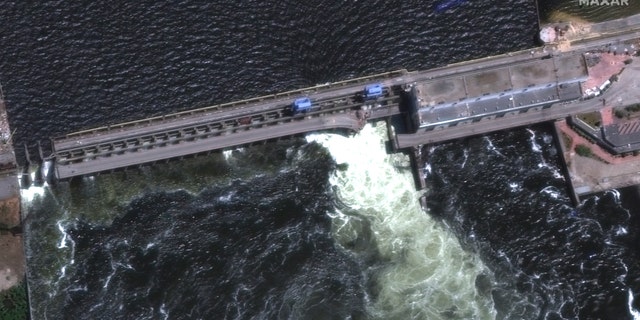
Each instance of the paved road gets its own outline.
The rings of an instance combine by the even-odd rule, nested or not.
[[[163,121],[146,122],[138,122],[135,127],[127,126],[120,128],[118,124],[112,126],[110,131],[100,131],[93,134],[89,133],[77,136],[72,134],[68,139],[56,139],[55,145],[59,150],[86,145],[104,143],[121,139],[125,137],[144,135],[206,123],[221,119],[253,115],[286,108],[291,104],[292,98],[284,97],[274,100],[254,103],[231,109],[210,110],[204,113],[198,113],[193,115],[185,114],[177,118],[169,118]],[[478,71],[482,69],[527,62],[537,60],[550,54],[546,49],[540,47],[527,50],[462,62],[424,71],[413,72],[397,77],[381,81],[382,84],[388,87],[413,83],[438,78],[446,77],[462,73]],[[348,84],[343,87],[321,92],[306,94],[313,100],[322,100],[329,99],[339,96],[352,96],[362,90],[362,84]],[[605,44],[615,40],[604,39],[598,41]],[[586,44],[581,47],[589,46]]]
[[[73,135],[69,138],[56,140],[55,143],[56,149],[61,150],[86,145],[105,143],[111,141],[115,141],[137,136],[145,135],[188,127],[196,126],[200,124],[205,124],[226,119],[248,116],[264,113],[276,110],[283,110],[289,106],[293,101],[289,99],[280,99],[231,109],[207,112],[202,114],[184,115],[177,118],[171,118],[167,120],[144,123],[140,123],[132,128],[128,126],[121,128],[117,124],[112,126],[110,131],[99,131],[94,134],[89,134],[78,136]],[[336,95],[355,92],[353,88],[346,88],[331,92]],[[320,99],[328,97],[328,92],[316,95],[312,95],[314,99]]]
[[[296,121],[275,126],[249,130],[211,138],[192,141],[136,152],[127,152],[121,155],[113,155],[109,157],[99,157],[93,160],[67,165],[56,165],[56,174],[58,179],[66,179],[74,176],[94,174],[100,172],[173,158],[251,143],[258,141],[278,138],[308,132],[332,129],[344,129],[355,131],[360,130],[360,124],[354,115],[347,113],[320,117],[301,121]]]
[[[634,30],[621,31],[621,32],[600,37],[585,39],[580,39],[571,41],[571,46],[570,50],[573,52],[584,52],[592,50],[599,47],[605,47],[610,44],[614,44],[622,42],[640,38],[640,29],[632,29]]]
[[[386,80],[381,82],[387,86],[394,85],[400,85],[440,78],[448,77],[462,73],[475,72],[488,68],[497,68],[497,67],[538,60],[544,57],[548,57],[552,52],[542,47],[534,48],[505,54],[456,63],[428,70],[411,72],[406,75]]]

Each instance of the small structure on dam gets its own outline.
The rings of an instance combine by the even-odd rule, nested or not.
[[[441,129],[458,124],[491,119],[509,114],[516,114],[534,108],[540,109],[558,102],[574,100],[582,97],[581,82],[585,81],[588,76],[586,63],[582,54],[573,54],[565,56],[554,56],[546,59],[482,70],[478,72],[465,74],[418,83],[412,89],[412,122],[418,132]]]

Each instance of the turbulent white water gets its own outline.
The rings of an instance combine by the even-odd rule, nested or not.
[[[634,295],[631,289],[629,289],[628,292],[628,306],[630,315],[632,316],[634,320],[640,320],[640,311],[637,310],[633,308]]]
[[[447,144],[428,150],[426,163],[419,163],[431,180],[430,202],[435,218],[420,208],[408,156],[385,153],[386,125],[370,124],[353,137],[330,134],[309,134],[306,141],[321,144],[272,145],[246,152],[229,152],[219,157],[200,158],[180,165],[151,166],[125,177],[114,174],[67,184],[22,189],[24,205],[28,212],[26,245],[32,265],[31,284],[36,318],[59,318],[64,315],[111,313],[115,317],[137,314],[140,303],[128,303],[133,297],[146,296],[143,318],[158,319],[190,314],[197,304],[199,314],[208,314],[210,306],[233,306],[226,318],[274,318],[281,308],[294,319],[341,312],[342,318],[391,319],[495,319],[580,318],[593,314],[602,319],[639,319],[637,305],[633,303],[637,265],[619,249],[638,229],[628,222],[629,213],[618,205],[624,196],[616,191],[605,193],[576,209],[569,208],[558,167],[542,158],[551,147],[537,131],[517,132],[507,142],[491,136],[469,141],[463,150]],[[179,299],[191,299],[191,291],[201,283],[215,284],[191,306]],[[616,293],[615,312],[600,316],[597,307]],[[183,277],[179,288],[165,291],[168,279]],[[487,263],[493,263],[490,270],[476,253],[465,250],[468,246],[479,250]],[[436,209],[449,198],[457,204],[442,211]],[[562,240],[571,250],[557,249]],[[204,178],[203,168],[215,168]],[[217,264],[232,261],[227,270]],[[476,185],[463,184],[471,176]],[[148,295],[149,290],[156,290],[163,295]],[[334,167],[326,149],[339,165]],[[613,289],[602,288],[609,283],[617,284]],[[581,310],[580,300],[591,304]],[[325,194],[330,186],[336,197]],[[282,279],[262,281],[283,274]],[[208,248],[206,252],[184,248]]]
[[[26,204],[30,203],[32,201],[37,197],[42,197],[44,193],[47,186],[46,181],[43,186],[38,186],[32,185],[28,188],[24,188],[22,185],[22,180],[20,176],[18,176],[17,179],[20,185],[20,192],[22,201]],[[30,172],[31,181],[35,181],[35,172]]]
[[[489,292],[475,286],[479,276],[487,280],[490,273],[477,256],[463,250],[455,237],[420,208],[418,199],[420,195],[415,189],[408,157],[401,154],[387,154],[383,143],[387,136],[386,126],[380,125],[368,125],[358,134],[350,138],[332,134],[312,134],[307,137],[307,141],[315,141],[328,148],[338,164],[348,164],[348,170],[337,170],[331,181],[335,188],[339,199],[349,209],[337,210],[332,215],[334,226],[333,233],[338,243],[347,243],[357,238],[362,230],[358,227],[360,219],[368,219],[381,259],[386,262],[373,276],[379,294],[371,299],[370,312],[375,317],[381,319],[494,319],[496,314]]]

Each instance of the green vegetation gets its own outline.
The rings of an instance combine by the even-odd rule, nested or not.
[[[27,291],[25,282],[23,282],[6,291],[0,293],[0,320],[23,320],[29,318],[29,310],[27,298]]]
[[[640,111],[640,104],[636,104],[634,105],[628,106],[624,108],[625,111],[632,112],[636,112]]]
[[[628,60],[627,58],[624,62],[624,64],[628,64],[632,63],[633,60],[630,58]]]
[[[601,124],[601,117],[600,112],[595,111],[597,112],[593,112],[582,114],[577,115],[578,118],[590,126],[595,129],[599,128]]]
[[[583,144],[579,144],[575,146],[575,151],[579,156],[586,157],[592,157],[593,155],[592,150],[587,146]]]
[[[640,104],[636,104],[628,106],[627,106],[623,108],[618,108],[614,110],[614,114],[616,117],[621,119],[624,118],[630,119],[630,118],[639,116],[640,108]]]

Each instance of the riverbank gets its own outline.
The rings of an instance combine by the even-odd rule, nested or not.
[[[617,3],[600,3],[596,2],[585,5],[576,0],[546,1],[538,1],[539,14],[539,18],[542,24],[548,23],[567,22],[581,22],[596,23],[623,18],[640,13],[640,3],[632,1],[625,5],[619,2]]]
[[[0,89],[0,319],[23,319],[27,317],[27,296],[25,282],[26,263],[22,235],[22,227],[20,213],[20,196],[17,175],[17,167],[12,142],[12,132],[9,126],[4,100]]]
[[[0,319],[27,319],[29,315],[25,273],[26,271],[26,263],[24,251],[20,217],[20,199],[18,195],[10,198],[0,201]]]
[[[569,125],[563,120],[555,123],[557,129],[560,133],[563,147],[563,155],[567,164],[572,184],[576,193],[579,197],[608,190],[636,185],[640,185],[640,177],[637,172],[640,172],[640,156],[615,157],[595,143],[582,136],[569,127]],[[585,146],[590,151],[580,154],[576,149],[577,146]]]
[[[20,200],[18,196],[0,201],[0,292],[9,289],[22,281],[25,275],[25,259],[23,247],[20,217]]]

